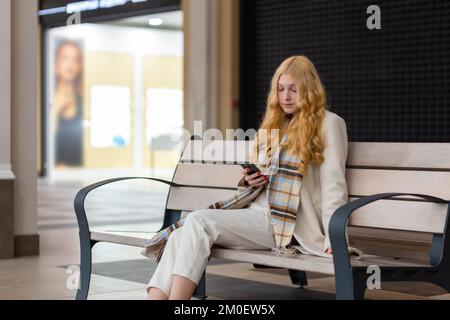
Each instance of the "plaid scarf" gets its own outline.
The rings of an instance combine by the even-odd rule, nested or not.
[[[291,242],[295,227],[296,220],[296,216],[300,202],[300,191],[303,177],[298,171],[301,160],[294,156],[288,154],[287,149],[278,147],[270,160],[270,164],[267,173],[269,179],[267,192],[270,211],[274,234],[273,234],[276,245],[271,251],[279,254],[295,252],[295,248],[291,246]],[[174,224],[160,231],[150,240],[145,244],[145,248],[142,253],[144,256],[155,258],[159,262],[162,256],[165,246],[170,235],[175,230],[183,226],[186,218],[183,218]],[[233,197],[210,205],[208,209],[239,209],[245,207],[259,195],[264,188],[264,185],[257,187],[251,187],[234,195]],[[284,136],[282,142],[286,140],[287,136]]]

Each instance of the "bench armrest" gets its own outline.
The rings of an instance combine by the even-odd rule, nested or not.
[[[159,182],[170,185],[172,187],[182,187],[183,185],[161,179],[144,177],[123,177],[121,178],[117,178],[101,181],[90,185],[85,187],[78,192],[75,198],[74,203],[74,207],[78,225],[80,232],[85,232],[89,233],[89,226],[85,210],[85,200],[88,194],[92,191],[102,186],[116,182],[127,180],[141,179],[145,180],[149,180]]]
[[[333,252],[333,258],[335,271],[337,267],[351,268],[348,252],[348,245],[346,237],[346,227],[349,219],[352,213],[359,208],[364,206],[372,202],[397,196],[409,195],[424,199],[430,202],[441,203],[445,203],[449,204],[450,200],[446,200],[436,197],[422,194],[402,193],[382,193],[363,197],[362,197],[347,204],[337,209],[332,216],[329,225],[329,232],[331,244]],[[450,212],[450,204],[448,210]]]

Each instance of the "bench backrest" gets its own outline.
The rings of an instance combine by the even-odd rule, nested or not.
[[[362,196],[379,193],[395,192],[421,193],[450,199],[450,143],[384,143],[352,142],[349,146],[346,174],[350,201]],[[426,260],[433,235],[443,234],[446,223],[447,205],[420,201],[415,198],[404,197],[400,200],[382,200],[368,205],[356,211],[351,218],[349,231],[351,243],[366,251],[387,256],[410,257]],[[173,179],[176,183],[193,186],[188,188],[171,188],[167,204],[167,209],[187,212],[203,208],[214,202],[227,198],[236,193],[237,183],[242,177],[242,169],[239,164],[248,160],[249,141],[197,141],[188,141],[181,157]]]
[[[347,178],[350,200],[360,196],[386,192],[403,192],[428,194],[446,199],[450,199],[450,143],[378,143],[356,142],[349,144],[349,151],[347,163]],[[405,200],[384,200],[373,203],[357,211],[351,220],[353,239],[354,243],[361,248],[375,253],[397,257],[410,257],[428,261],[428,256],[433,237],[442,235],[446,225],[447,205],[427,202],[405,197]]]

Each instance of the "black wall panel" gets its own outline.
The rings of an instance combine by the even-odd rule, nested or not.
[[[419,142],[450,142],[450,90],[449,86],[450,66],[450,1],[438,0],[382,1],[268,0],[241,0],[241,13],[241,128],[256,128],[259,124],[265,108],[265,102],[272,74],[283,59],[295,54],[305,54],[315,63],[326,89],[331,110],[346,119],[350,141]],[[381,30],[367,30],[367,6],[375,4],[381,7]]]

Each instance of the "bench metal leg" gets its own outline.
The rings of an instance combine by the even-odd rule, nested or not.
[[[362,287],[362,283],[365,285],[367,284],[361,280],[362,272],[355,272],[349,264],[336,264],[336,258],[340,258],[335,254],[334,258],[335,275],[336,300],[349,300],[362,299],[364,295],[365,287]]]
[[[80,241],[81,256],[80,267],[80,271],[79,288],[76,295],[76,300],[87,300],[90,286],[90,282],[92,269],[92,249],[97,242],[89,239],[89,238],[85,239],[80,235],[81,240]]]
[[[305,271],[303,271],[288,269],[290,277],[292,284],[297,285],[302,289],[306,286],[308,285],[307,276]]]
[[[429,268],[431,267],[420,268],[408,267],[381,267],[381,283],[389,281],[400,281],[405,282],[414,281],[434,283],[450,292],[450,268],[441,266]],[[339,288],[336,288],[337,295],[337,299],[364,299],[364,294],[367,287],[367,279],[371,275],[367,273],[365,268],[352,269],[353,278],[347,282],[347,286],[340,284]],[[352,288],[347,287],[352,284]]]
[[[363,279],[359,279],[359,277],[353,277],[350,279],[342,281],[342,278],[338,280],[338,277],[336,277],[336,300],[363,300],[366,288],[366,283]]]
[[[437,272],[434,283],[440,286],[449,292],[450,292],[450,253],[449,253],[443,249],[446,248],[446,250],[450,250],[450,233],[447,229],[445,239],[442,246],[442,258],[440,262],[436,267]],[[448,229],[450,228],[450,224],[447,228]],[[450,205],[449,207],[449,214],[450,212]]]
[[[450,292],[450,270],[447,268],[443,268],[439,270],[438,277],[439,280],[435,282],[437,284],[449,292]]]
[[[193,295],[196,298],[202,300],[206,300],[207,296],[206,295],[206,276],[205,278],[206,273],[205,271]]]
[[[356,269],[358,270],[353,270],[353,299],[356,300],[363,300],[365,295],[365,292],[367,288],[367,281],[370,275],[366,271],[366,269]]]

